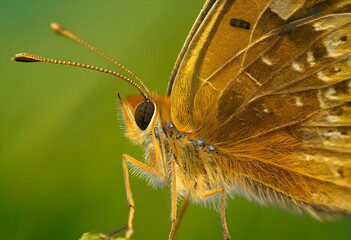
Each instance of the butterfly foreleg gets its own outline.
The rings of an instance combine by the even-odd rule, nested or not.
[[[134,215],[135,210],[135,206],[130,183],[128,168],[128,166],[127,162],[136,166],[148,172],[157,176],[158,177],[160,177],[158,173],[152,168],[141,162],[130,156],[126,154],[123,154],[123,171],[125,187],[127,199],[129,207],[129,211],[128,222],[127,227],[128,225],[128,229],[125,235],[126,239],[130,239],[133,234],[133,228],[132,223]]]
[[[220,209],[222,228],[223,238],[226,240],[230,240],[231,238],[228,230],[225,212],[225,201],[226,195],[224,187],[222,186],[208,191],[203,195],[203,199],[213,196],[217,194],[221,194],[220,199]]]

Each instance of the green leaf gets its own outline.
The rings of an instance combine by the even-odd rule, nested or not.
[[[84,233],[80,239],[78,240],[125,240],[127,239],[123,237],[113,238],[115,237],[106,238],[102,237],[103,235],[99,233]]]

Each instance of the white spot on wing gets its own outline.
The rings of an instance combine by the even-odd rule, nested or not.
[[[326,105],[323,99],[321,91],[319,90],[317,94],[317,97],[320,104],[320,108],[325,108]]]
[[[268,108],[264,108],[263,111],[265,113],[270,113],[270,110]]]
[[[340,121],[340,117],[336,116],[332,116],[330,115],[326,117],[327,122],[332,123],[336,123]]]
[[[333,88],[331,87],[326,91],[325,96],[325,97],[331,100],[339,99],[334,95],[336,94],[336,90]]]
[[[264,56],[261,57],[262,62],[269,66],[272,66],[273,65],[272,61],[268,58]]]
[[[343,32],[336,32],[333,34],[331,34],[325,37],[323,41],[327,51],[329,57],[337,58],[338,57],[346,54],[350,52],[350,50],[346,48],[345,47],[344,45],[348,42],[344,40],[343,41],[343,36],[345,36]]]
[[[350,138],[346,135],[344,135],[340,132],[336,130],[332,131],[326,131],[324,134],[323,133],[324,137],[331,139],[329,140],[345,139]]]
[[[316,66],[314,65],[316,64],[314,56],[312,51],[308,51],[307,54],[307,62],[309,63],[310,67]]]
[[[303,67],[299,64],[296,62],[292,62],[291,67],[292,65],[293,70],[297,71],[298,72],[302,72],[303,71]]]
[[[317,77],[324,82],[326,82],[330,81],[330,77],[326,76],[323,71],[319,71],[318,73],[317,71]]]
[[[310,161],[313,160],[312,156],[308,154],[304,154],[304,156],[306,161]]]
[[[300,107],[304,106],[304,105],[300,97],[295,96],[294,98],[295,102],[295,106]]]
[[[267,104],[262,104],[262,109],[264,110],[261,110],[265,113],[270,113],[271,112],[270,109],[265,105]]]
[[[314,27],[315,31],[322,31],[330,28],[332,27],[324,22],[326,21],[317,21],[319,22],[315,22],[313,25],[313,29]]]

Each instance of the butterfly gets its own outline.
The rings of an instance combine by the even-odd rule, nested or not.
[[[133,171],[156,187],[162,186],[171,187],[171,227],[169,239],[173,239],[189,202],[218,204],[222,225],[223,239],[231,239],[226,220],[226,201],[236,195],[240,195],[260,205],[273,206],[298,214],[308,214],[319,220],[351,215],[351,11],[351,1],[347,0],[257,0],[253,1],[235,0],[207,0],[188,36],[171,75],[165,96],[149,91],[143,82],[127,69],[57,25],[52,25],[56,31],[87,46],[123,68],[135,81],[115,72],[87,65],[44,58],[24,53],[17,54],[13,60],[28,62],[50,62],[87,68],[112,74],[128,82],[141,93],[124,98],[119,95],[126,136],[133,142],[142,145],[145,151],[145,161],[140,161],[124,153],[122,161],[127,199],[130,208],[125,238],[130,239],[133,234],[133,220],[135,209],[129,173]],[[184,200],[178,212],[178,200]]]

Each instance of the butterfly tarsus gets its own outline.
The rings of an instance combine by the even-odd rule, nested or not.
[[[99,238],[105,240],[114,239],[113,237],[128,229],[128,225],[126,225],[117,230],[107,234],[100,233],[99,236]]]
[[[203,195],[203,197],[204,199],[215,195],[217,194],[221,194],[220,199],[220,213],[222,226],[222,230],[223,238],[226,240],[231,240],[231,239],[227,225],[225,210],[225,205],[226,197],[225,188],[222,186],[211,190],[210,190]]]

